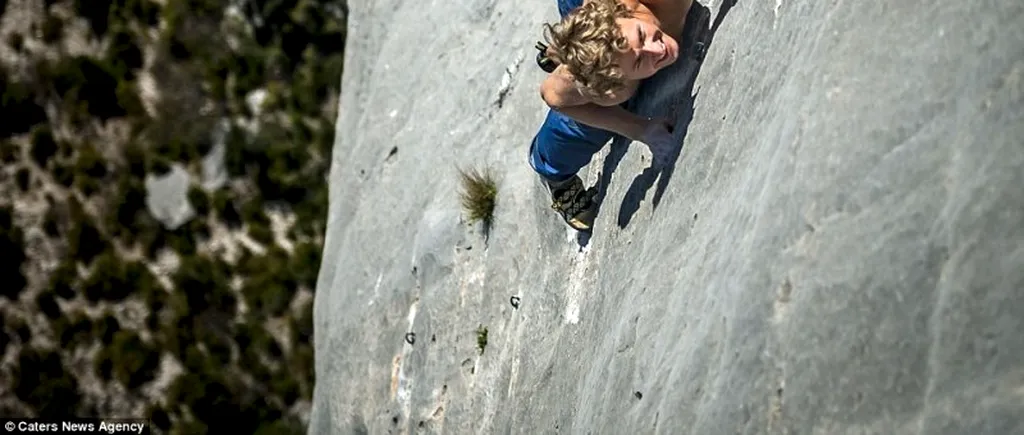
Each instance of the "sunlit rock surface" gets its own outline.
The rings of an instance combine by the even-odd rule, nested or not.
[[[1024,434],[1024,44],[1024,3],[1017,1],[741,2],[724,15],[702,66],[680,61],[651,80],[642,92],[638,112],[676,116],[681,147],[670,169],[652,170],[645,145],[617,143],[605,149],[581,174],[589,185],[601,181],[606,190],[592,238],[580,240],[557,219],[526,161],[527,145],[547,112],[537,92],[544,73],[532,63],[542,23],[558,19],[554,0],[353,1],[333,164],[327,238],[315,302],[316,386],[309,433],[487,433]],[[487,167],[499,174],[500,199],[489,239],[460,219],[458,168]],[[483,354],[477,347],[480,327],[489,331]]]

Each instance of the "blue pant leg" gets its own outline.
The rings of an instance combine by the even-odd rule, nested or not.
[[[531,143],[529,155],[529,163],[538,174],[551,181],[563,181],[577,174],[582,167],[590,163],[594,155],[601,150],[614,135],[614,133],[580,123],[557,111],[549,109],[546,119]]]
[[[560,15],[563,18],[572,10],[582,5],[583,0],[559,0],[557,2]]]

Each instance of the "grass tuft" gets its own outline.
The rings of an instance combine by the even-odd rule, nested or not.
[[[481,355],[483,354],[488,342],[487,336],[488,334],[488,329],[482,325],[480,325],[477,330],[477,341],[478,349]]]
[[[497,185],[492,173],[489,169],[483,171],[475,170],[466,171],[459,169],[463,190],[461,198],[463,208],[467,215],[470,222],[482,221],[488,228],[493,221],[493,213],[496,205]]]

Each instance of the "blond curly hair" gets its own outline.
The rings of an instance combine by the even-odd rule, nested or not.
[[[615,61],[615,53],[628,49],[628,42],[615,21],[620,18],[628,18],[633,16],[633,11],[617,0],[590,0],[573,11],[557,24],[545,24],[545,38],[550,48],[549,57],[567,68],[584,89],[598,96],[607,96],[624,85],[622,74]]]

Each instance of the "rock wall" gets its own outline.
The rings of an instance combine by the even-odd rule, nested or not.
[[[1024,28],[1024,2],[740,2],[730,9],[706,2],[719,20],[704,64],[678,63],[644,85],[638,112],[676,116],[681,147],[671,168],[653,170],[643,144],[612,143],[580,175],[606,188],[593,237],[579,238],[559,221],[525,158],[529,142],[547,112],[537,92],[544,73],[532,61],[542,23],[558,19],[555,1],[385,1],[351,4],[349,38],[332,171],[327,237],[315,301],[316,389],[309,433],[856,433],[1003,434],[1024,432],[1024,334]],[[488,238],[461,218],[457,168],[496,168],[500,190],[494,225]],[[483,327],[488,342],[481,353],[477,342]]]

